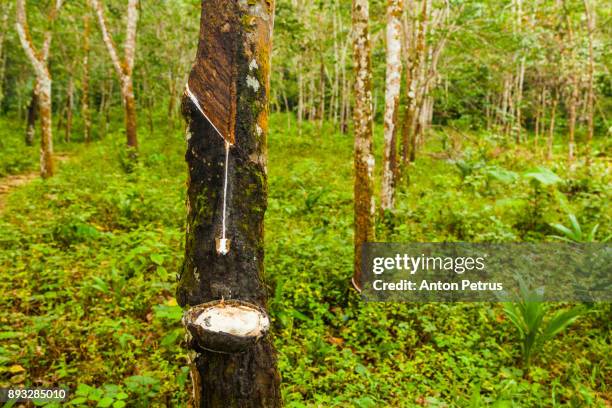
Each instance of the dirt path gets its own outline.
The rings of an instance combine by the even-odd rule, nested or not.
[[[31,172],[6,176],[7,177],[0,178],[0,213],[3,211],[6,204],[6,200],[10,192],[30,182],[40,176],[39,171],[31,171]],[[68,161],[69,157],[66,153],[54,155],[55,164]]]

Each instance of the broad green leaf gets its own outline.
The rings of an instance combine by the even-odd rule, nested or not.
[[[547,186],[556,184],[562,182],[562,179],[556,174],[549,169],[541,166],[534,169],[523,174],[523,178],[524,177],[528,179],[535,180],[543,185]]]

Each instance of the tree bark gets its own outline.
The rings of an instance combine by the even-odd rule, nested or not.
[[[406,8],[408,12],[404,24],[404,51],[406,66],[406,102],[402,122],[401,154],[402,164],[408,163],[410,151],[411,128],[414,97],[413,73],[415,64],[415,56],[416,44],[415,42],[417,29],[416,18],[414,17],[415,3],[411,0],[407,0],[407,4]]]
[[[575,155],[575,136],[576,114],[576,105],[578,98],[578,85],[576,75],[575,73],[571,73],[571,92],[568,109],[569,113],[568,124],[569,131],[568,150],[568,160],[570,163],[574,161]]]
[[[51,110],[51,80],[48,76],[47,78],[42,78],[39,84],[39,89],[38,102],[42,136],[41,141],[40,171],[43,178],[47,178],[53,176],[54,172],[53,147]]]
[[[404,126],[403,133],[404,145],[403,158],[413,163],[416,159],[417,139],[422,130],[420,119],[420,114],[423,106],[424,96],[424,87],[426,47],[426,36],[428,25],[428,18],[429,14],[428,7],[428,0],[423,0],[421,4],[421,12],[420,24],[414,23],[414,28],[416,32],[413,34],[414,42],[412,61],[410,61],[411,73],[406,77],[409,81],[407,89],[409,101],[404,118]]]
[[[31,146],[34,144],[35,132],[35,128],[38,111],[38,107],[36,91],[37,90],[33,89],[31,98],[27,110],[27,117],[26,130],[25,141],[26,145]]]
[[[304,108],[304,94],[303,75],[301,71],[301,64],[297,67],[298,71],[298,110],[297,114],[298,130],[298,134],[301,135],[303,118]]]
[[[8,19],[11,9],[11,3],[7,3],[3,8],[2,16],[0,20],[0,110],[1,110],[4,97],[4,89],[5,67],[7,57],[5,54],[4,49],[5,37],[8,30]]]
[[[326,89],[326,78],[324,60],[324,55],[321,49],[320,67],[320,71],[319,96],[319,107],[318,111],[319,121],[319,127],[322,128],[325,117],[325,111],[326,103],[325,105]]]
[[[340,72],[341,80],[341,87],[340,116],[340,120],[339,129],[342,134],[346,134],[348,131],[348,126],[350,106],[350,102],[349,98],[350,88],[348,84],[346,72],[346,66],[347,50],[349,46],[350,37],[347,40],[343,46],[341,54],[341,74]]]
[[[516,108],[516,143],[519,144],[522,142],[522,107],[523,93],[525,70],[525,57],[523,56],[520,60],[518,71],[517,85]]]
[[[540,154],[539,153],[539,142],[540,134],[543,133],[544,127],[544,119],[546,108],[546,88],[542,86],[542,89],[539,95],[539,99],[537,103],[537,108],[535,129],[534,144],[534,150],[536,155]]]
[[[102,33],[103,40],[105,44],[114,67],[120,80],[122,97],[125,111],[125,121],[127,142],[127,146],[133,148],[138,148],[136,117],[136,109],[132,78],[135,54],[136,42],[136,31],[138,19],[138,0],[128,0],[126,36],[124,46],[124,59],[120,60],[113,40],[108,30],[104,14],[103,4],[98,0],[90,0],[97,17]]]
[[[136,105],[133,87],[132,75],[125,78],[122,87],[123,100],[125,109],[125,118],[127,141],[127,146],[133,148],[138,148],[137,134],[136,113]]]
[[[50,27],[44,34],[42,51],[38,52],[34,47],[29,31],[27,20],[25,0],[17,0],[17,19],[16,28],[22,46],[36,74],[36,83],[35,90],[37,97],[41,127],[41,140],[40,171],[41,177],[46,178],[50,177],[54,174],[52,129],[51,106],[52,102],[51,95],[51,77],[48,68],[47,63],[52,36]],[[62,0],[56,0],[52,5],[47,18],[52,25],[62,4]]]
[[[593,36],[595,28],[595,19],[593,11],[588,0],[583,0],[584,2],[585,12],[587,20],[588,36],[588,47],[589,53],[588,74],[587,117],[587,124],[588,128],[587,133],[586,150],[585,154],[586,158],[586,165],[590,167],[591,161],[591,145],[594,134],[594,80],[595,60],[593,44]]]
[[[72,76],[70,76],[68,86],[67,92],[66,107],[66,114],[65,137],[65,141],[68,142],[71,140],[72,130],[73,115],[74,95],[74,81]]]
[[[83,61],[82,84],[82,90],[81,109],[84,125],[84,138],[86,143],[91,142],[91,116],[89,98],[89,85],[90,71],[89,62],[90,46],[89,42],[90,32],[90,17],[88,12],[83,17],[84,30],[83,35]]]
[[[554,92],[551,109],[550,118],[549,130],[547,144],[547,148],[546,159],[551,161],[553,153],[553,146],[554,138],[555,122],[556,112],[558,101],[558,95],[556,89]]]
[[[569,115],[568,122],[569,137],[568,144],[568,162],[573,162],[575,158],[575,136],[576,114],[576,106],[578,103],[579,86],[578,81],[578,76],[576,72],[576,58],[574,49],[576,45],[574,42],[572,26],[570,16],[566,14],[566,20],[569,46],[571,50],[570,55],[571,60],[570,63],[570,82],[571,90],[568,106]]]
[[[354,91],[355,103],[353,115],[355,139],[354,146],[354,169],[355,173],[354,194],[354,267],[353,284],[359,291],[362,287],[362,266],[361,262],[362,244],[374,240],[374,212],[375,206],[373,192],[373,173],[375,162],[372,152],[372,129],[373,123],[371,83],[372,79],[369,26],[369,7],[368,0],[353,0],[352,7],[353,31],[353,46],[355,65],[355,76]]]
[[[388,0],[387,7],[387,16],[386,39],[387,44],[386,65],[385,115],[384,120],[384,141],[383,172],[381,196],[381,206],[383,210],[393,209],[395,205],[395,190],[397,170],[397,142],[396,137],[402,67],[401,56],[401,19],[403,8],[403,0]]]
[[[274,7],[273,2],[261,0],[246,2],[219,0],[203,0],[198,51],[188,87],[204,89],[204,76],[213,76],[218,81],[226,81],[212,62],[221,58],[218,53],[225,53],[232,65],[223,68],[235,68],[235,77],[227,80],[234,84],[228,87],[235,90],[235,95],[227,95],[230,104],[235,103],[235,141],[228,153],[227,203],[226,230],[232,246],[225,256],[216,251],[216,241],[223,226],[223,205],[225,142],[190,97],[183,98],[183,111],[189,125],[186,159],[189,170],[187,202],[188,211],[185,256],[177,292],[178,303],[185,307],[223,299],[238,299],[265,307],[267,295],[262,279],[264,250],[263,224],[267,201],[267,177],[266,172],[271,41]],[[265,338],[241,354],[222,354],[194,347],[195,355],[191,373],[194,384],[194,407],[281,407],[281,400],[275,351],[269,338]]]

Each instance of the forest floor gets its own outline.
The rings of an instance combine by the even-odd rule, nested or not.
[[[562,334],[546,344],[529,367],[521,363],[520,337],[498,303],[427,304],[364,303],[348,285],[352,271],[352,137],[336,133],[331,126],[304,124],[301,137],[287,115],[272,115],[269,142],[269,203],[266,215],[266,283],[270,290],[269,306],[281,374],[283,398],[287,407],[333,407],[596,406],[607,407],[612,403],[611,305],[597,304]],[[36,178],[9,190],[0,222],[0,386],[66,386],[72,391],[69,399],[74,406],[185,406],[190,390],[187,353],[183,347],[182,311],[173,297],[183,255],[185,208],[184,130],[169,131],[163,114],[156,118],[154,132],[141,127],[139,159],[135,164],[126,154],[119,111],[108,136],[91,144],[57,144],[71,155],[54,178],[43,180]],[[460,241],[477,242],[552,241],[552,223],[568,224],[568,214],[575,214],[585,232],[599,224],[598,240],[610,234],[610,170],[603,158],[597,157],[589,171],[579,164],[572,171],[566,167],[563,140],[556,141],[554,162],[546,163],[526,147],[515,148],[495,134],[476,132],[458,148],[451,131],[443,128],[434,131],[425,149],[399,186],[397,211],[382,216],[376,227],[377,241]],[[19,123],[6,121],[0,151],[0,175],[34,171],[38,148],[23,148]],[[543,165],[562,180],[534,194],[533,182],[524,174]],[[381,152],[381,128],[375,127],[377,161]],[[599,141],[594,151],[602,156],[610,147]],[[549,304],[547,318],[565,304]]]
[[[6,199],[8,195],[11,191],[24,185],[41,176],[39,171],[31,171],[30,172],[18,174],[13,174],[0,178],[0,213],[3,211]],[[56,154],[54,157],[56,168],[58,164],[68,160],[68,154]]]
[[[0,212],[4,209],[5,201],[8,194],[14,189],[24,185],[28,183],[40,175],[40,173],[34,172],[30,172],[24,174],[10,175],[0,179]]]

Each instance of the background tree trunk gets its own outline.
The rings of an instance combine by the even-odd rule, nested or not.
[[[575,136],[576,114],[576,105],[578,104],[579,92],[579,84],[577,72],[577,64],[575,52],[575,45],[571,20],[569,15],[566,15],[567,32],[570,51],[570,70],[569,79],[571,90],[567,109],[569,114],[568,121],[569,140],[568,141],[568,162],[572,163],[575,158]]]
[[[27,109],[26,130],[25,141],[26,145],[31,146],[33,145],[35,136],[35,128],[38,111],[38,107],[36,91],[37,90],[33,89],[31,98]]]
[[[47,64],[52,35],[51,26],[45,31],[44,36],[42,51],[38,52],[34,47],[29,31],[27,20],[25,0],[17,0],[17,22],[16,27],[21,44],[36,74],[36,83],[35,90],[37,97],[37,102],[41,124],[41,138],[40,171],[41,177],[46,178],[50,177],[54,174],[53,155],[52,124],[51,112],[52,103],[51,94],[51,78]],[[48,16],[49,24],[53,23],[62,4],[62,0],[56,0],[51,6]]]
[[[355,65],[355,81],[354,86],[355,104],[353,114],[355,139],[354,146],[354,169],[355,173],[354,194],[354,268],[353,285],[360,290],[362,286],[361,280],[362,274],[361,256],[363,243],[370,242],[374,240],[374,218],[373,173],[375,163],[372,151],[372,128],[373,124],[372,101],[372,84],[370,38],[368,25],[369,19],[369,7],[368,0],[353,0],[352,8],[353,28],[353,46]]]
[[[66,114],[65,137],[65,141],[68,142],[71,140],[72,130],[73,117],[74,95],[74,80],[72,76],[70,76],[68,84],[67,94],[66,101]]]
[[[122,91],[125,109],[125,118],[127,141],[127,146],[130,147],[137,148],[138,144],[137,135],[136,112],[136,104],[134,94],[132,77],[130,76],[124,78],[125,82],[122,87]]]
[[[387,47],[386,60],[386,82],[384,128],[383,180],[382,181],[381,204],[382,210],[394,209],[397,168],[397,143],[396,139],[402,66],[401,57],[401,19],[403,8],[403,0],[388,0],[386,36]]]
[[[38,86],[39,87],[38,98],[39,113],[41,126],[41,146],[40,167],[41,177],[46,178],[51,177],[54,173],[53,148],[51,109],[52,105],[51,92],[51,80],[49,76],[43,77]]]
[[[108,30],[104,14],[103,4],[99,0],[90,0],[96,14],[101,29],[103,39],[114,67],[121,83],[121,92],[123,100],[125,112],[125,120],[127,143],[127,147],[138,148],[136,118],[136,109],[133,86],[133,71],[136,43],[136,31],[138,19],[138,0],[128,0],[127,19],[126,36],[124,46],[124,59],[120,60],[113,40]]]
[[[585,12],[587,20],[588,38],[588,49],[589,53],[588,72],[587,117],[587,124],[588,128],[587,133],[586,150],[585,154],[587,167],[591,162],[591,144],[594,134],[594,80],[595,60],[593,44],[593,37],[595,29],[595,19],[594,14],[588,0],[583,0],[584,2]]]
[[[1,110],[4,97],[4,88],[5,66],[7,58],[4,46],[6,34],[8,30],[8,19],[11,9],[11,2],[2,7],[2,15],[0,19],[0,110]]]
[[[186,252],[177,293],[178,303],[183,306],[192,306],[213,300],[238,299],[265,307],[267,294],[262,280],[264,251],[263,246],[263,221],[267,203],[266,142],[268,127],[269,84],[272,28],[273,24],[273,2],[260,0],[247,3],[221,0],[202,0],[202,13],[197,57],[190,81],[201,87],[202,77],[197,76],[198,71],[210,76],[212,71],[220,68],[210,64],[219,57],[212,54],[224,51],[232,57],[231,67],[236,69],[235,87],[237,104],[235,122],[235,144],[229,151],[227,198],[227,237],[232,240],[228,255],[221,255],[216,252],[215,238],[219,237],[222,224],[222,200],[225,150],[224,141],[191,100],[186,97],[183,102],[183,110],[189,125],[189,137],[186,158],[189,170]],[[280,376],[276,368],[276,356],[271,341],[266,338],[241,354],[224,354],[197,349],[192,370],[194,386],[194,407],[277,407],[281,406]],[[214,45],[219,45],[223,50],[216,50]]]
[[[83,33],[83,58],[82,89],[81,109],[84,127],[84,136],[85,142],[91,142],[91,116],[89,98],[89,80],[90,74],[89,61],[90,47],[89,43],[90,31],[90,17],[88,12],[83,17],[84,30]]]
[[[548,134],[547,145],[546,159],[550,161],[552,159],[553,151],[554,136],[555,124],[556,113],[558,101],[558,95],[556,89],[554,92],[551,108],[549,130]]]

